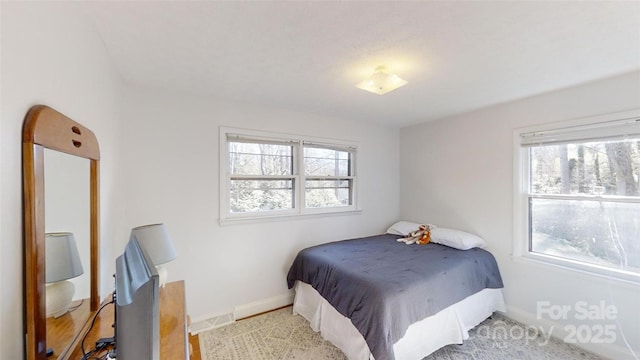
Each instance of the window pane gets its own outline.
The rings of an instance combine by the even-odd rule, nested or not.
[[[255,212],[292,209],[294,201],[293,188],[293,180],[231,180],[230,197],[230,209],[232,213]]]
[[[305,175],[310,176],[351,176],[350,163],[350,152],[323,148],[305,147],[304,150],[304,165]]]
[[[344,180],[307,180],[306,185],[305,204],[307,208],[317,208],[328,207],[347,206],[352,204],[351,197],[350,198],[352,180],[346,179]]]
[[[230,173],[233,175],[289,175],[293,174],[292,160],[293,146],[287,145],[257,143],[229,142],[229,155]]]
[[[536,199],[530,198],[531,227],[530,231],[531,251],[596,264],[609,266],[630,271],[640,272],[640,204],[634,203],[580,200]]]
[[[541,194],[585,194],[631,196],[640,196],[638,180],[640,173],[640,138],[623,141],[605,142],[593,142],[532,147],[530,151],[531,161],[531,192]]]

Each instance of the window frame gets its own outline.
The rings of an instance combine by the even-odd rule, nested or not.
[[[598,131],[604,125],[640,118],[640,109],[546,124],[521,128],[513,130],[513,206],[514,210],[513,229],[513,246],[512,257],[517,260],[532,261],[537,263],[587,274],[636,284],[640,284],[640,273],[596,264],[534,252],[531,249],[530,224],[531,220],[529,202],[529,198],[553,198],[585,200],[603,199],[617,201],[616,196],[582,195],[541,195],[529,192],[531,177],[529,146],[523,145],[523,134],[539,133],[543,134],[557,132],[566,134],[577,133],[584,129]],[[640,121],[636,124],[631,126],[640,126]],[[638,202],[634,200],[624,202]],[[583,138],[587,141],[592,139]],[[588,132],[583,131],[583,135]]]
[[[357,148],[352,145],[343,145],[323,143],[309,140],[302,140],[302,146],[300,150],[299,167],[302,176],[301,191],[301,209],[306,213],[312,214],[315,213],[340,212],[341,211],[332,211],[329,209],[341,209],[346,208],[346,211],[354,210],[357,208],[355,204],[356,199],[355,192],[356,187],[355,164],[356,152]],[[305,160],[304,151],[305,147],[314,148],[320,148],[348,152],[351,158],[349,160],[349,171],[350,175],[340,176],[332,176],[306,175],[304,160]],[[351,204],[344,206],[339,206],[315,208],[306,207],[306,184],[307,180],[330,181],[349,180],[353,183],[350,188]]]
[[[242,220],[255,220],[295,216],[302,216],[320,214],[334,214],[359,212],[358,202],[357,169],[357,154],[358,146],[356,142],[351,141],[263,131],[228,127],[219,127],[219,220],[220,224]],[[249,175],[237,175],[243,177],[261,179],[265,178],[284,179],[291,179],[293,188],[293,208],[282,210],[270,210],[258,212],[232,213],[230,207],[230,196],[232,175],[229,170],[229,139],[234,136],[241,141],[252,142],[259,142],[279,144],[289,144],[293,145],[292,160],[293,174],[289,176]],[[351,154],[350,169],[350,176],[306,176],[304,166],[304,151],[305,145],[342,151],[347,151]],[[341,179],[348,179],[352,181],[350,189],[351,199],[351,205],[314,208],[306,208],[306,178],[313,179],[324,178],[328,180]]]

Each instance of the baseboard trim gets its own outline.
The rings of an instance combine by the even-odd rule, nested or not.
[[[535,314],[529,313],[521,309],[507,305],[507,313],[501,313],[505,316],[523,324],[535,327],[539,329],[542,328],[546,332],[553,328],[551,336],[561,341],[569,334],[564,325],[547,319],[538,319]],[[628,349],[614,344],[599,344],[587,342],[588,343],[579,343],[573,344],[579,347],[608,359],[625,360],[635,360],[639,359]]]
[[[260,300],[246,304],[237,306],[234,309],[233,313],[235,319],[242,319],[273,310],[284,307],[293,303],[294,296],[293,292],[288,292],[288,293],[265,299]]]

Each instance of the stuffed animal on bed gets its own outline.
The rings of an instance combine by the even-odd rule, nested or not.
[[[425,224],[419,226],[418,230],[412,232],[402,238],[397,239],[398,242],[403,242],[408,245],[413,244],[426,244],[430,242],[431,238],[431,229],[435,226],[431,225],[423,225]]]

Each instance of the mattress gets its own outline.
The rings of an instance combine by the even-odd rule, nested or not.
[[[496,311],[506,311],[502,293],[502,289],[492,289],[488,288],[474,294],[442,310],[435,314],[410,325],[404,336],[393,345],[393,352],[397,360],[414,360],[421,359],[442,347],[451,344],[460,344],[469,337],[468,331],[490,316]],[[302,316],[308,320],[312,329],[320,333],[324,339],[328,340],[341,350],[351,360],[375,360],[364,338],[349,319],[342,315],[310,285],[298,280],[295,284],[295,296],[293,308],[293,312]]]

